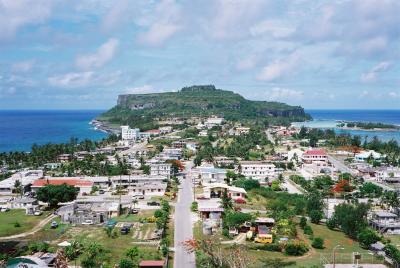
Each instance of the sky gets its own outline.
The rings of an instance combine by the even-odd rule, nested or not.
[[[118,94],[159,92],[177,90],[185,86],[205,84],[213,84],[218,88],[234,91],[249,99],[258,100],[278,101],[302,106],[308,109],[400,109],[400,53],[400,0],[189,0],[185,1],[163,0],[0,0],[0,109],[107,109],[115,105]]]

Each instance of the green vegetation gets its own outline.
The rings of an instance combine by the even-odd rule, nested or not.
[[[369,130],[378,129],[399,129],[399,126],[398,126],[391,124],[387,124],[376,122],[346,122],[338,124],[338,127],[358,128]]]
[[[37,194],[37,199],[43,202],[44,202],[48,203],[50,207],[54,208],[55,207],[61,202],[69,202],[73,200],[75,200],[76,196],[78,195],[79,189],[72,186],[70,186],[66,184],[61,184],[63,185],[47,185],[38,189]]]
[[[301,107],[295,106],[290,106],[286,104],[276,102],[256,101],[247,100],[238,94],[228,91],[217,89],[211,85],[208,86],[194,86],[184,88],[177,92],[158,93],[150,94],[142,94],[120,95],[118,98],[118,105],[100,116],[98,120],[123,125],[127,124],[145,130],[157,127],[157,123],[154,118],[175,116],[184,118],[188,118],[194,116],[207,116],[216,115],[223,116],[225,119],[235,121],[256,121],[262,116],[266,122],[287,124],[294,121],[303,121],[310,118]]]
[[[9,211],[0,213],[0,237],[4,236],[8,236],[20,233],[31,230],[35,226],[48,215],[42,214],[44,215],[38,216],[26,215],[25,210],[23,209],[14,209]]]

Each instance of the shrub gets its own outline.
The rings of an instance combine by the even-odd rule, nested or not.
[[[319,224],[320,220],[321,222],[322,216],[322,215],[321,211],[315,210],[313,210],[309,212],[310,219],[312,223]]]
[[[194,201],[193,203],[192,201],[191,208],[192,213],[193,212],[197,212],[198,210],[198,202]]]
[[[290,256],[301,256],[305,254],[309,250],[307,246],[302,242],[298,241],[294,241],[296,242],[290,242],[286,244],[285,250],[285,254],[289,255]]]
[[[313,235],[313,231],[311,227],[312,226],[306,225],[303,230],[304,230],[304,234],[309,235]]]
[[[255,246],[254,249],[257,250],[261,250],[277,252],[281,252],[282,250],[282,246],[278,244],[274,244],[274,243],[272,244],[266,244],[258,246]]]
[[[324,239],[319,237],[318,237],[314,238],[314,239],[312,243],[312,247],[319,249],[323,249],[324,247]]]
[[[14,223],[14,227],[17,228],[21,227],[21,225],[18,221]]]
[[[119,268],[134,268],[134,264],[131,260],[127,259],[121,259],[119,263]]]
[[[307,224],[307,219],[305,217],[301,217],[300,222],[299,224],[302,229],[304,229]]]
[[[380,240],[380,236],[373,230],[369,228],[366,228],[359,232],[359,233],[357,237],[360,243],[360,246],[363,248],[368,249],[371,244],[375,243]]]
[[[326,225],[328,228],[332,230],[336,228],[336,222],[334,218],[331,218],[327,220]]]

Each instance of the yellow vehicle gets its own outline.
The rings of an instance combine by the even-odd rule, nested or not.
[[[273,238],[272,235],[268,234],[266,235],[261,236],[263,237],[257,236],[254,241],[257,243],[268,244],[272,243],[273,242]]]

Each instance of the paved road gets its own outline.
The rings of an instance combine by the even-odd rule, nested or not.
[[[41,221],[35,226],[33,228],[31,231],[26,232],[14,235],[2,237],[0,237],[0,241],[7,240],[11,240],[21,238],[32,235],[39,231],[48,223],[57,217],[59,216],[52,214],[51,215],[47,217]],[[32,217],[34,217],[33,215]]]
[[[288,193],[293,194],[302,194],[304,193],[297,188],[285,178],[284,182],[282,184],[283,187],[287,189]]]
[[[331,162],[335,167],[336,168],[343,173],[348,173],[353,174],[353,171],[349,168],[343,163],[337,159],[330,155],[328,157],[329,162]]]
[[[188,254],[182,244],[183,241],[193,238],[193,228],[192,217],[190,209],[191,204],[193,200],[192,183],[190,176],[186,176],[188,177],[181,182],[182,189],[179,189],[178,198],[178,202],[176,203],[175,210],[174,221],[175,219],[174,246],[175,250],[174,261],[174,268],[195,268],[195,258],[194,253]],[[186,166],[186,173],[191,167],[192,163],[188,163]]]

